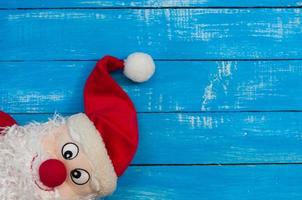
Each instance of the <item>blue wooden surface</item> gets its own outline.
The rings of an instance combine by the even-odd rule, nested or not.
[[[261,111],[302,109],[302,95],[296,95],[302,92],[302,87],[298,84],[302,76],[302,61],[238,61],[226,62],[214,61],[210,62],[200,61],[189,61],[185,62],[175,61],[156,62],[158,71],[151,80],[143,84],[135,84],[129,81],[120,73],[114,74],[114,78],[122,85],[132,98],[139,112],[170,112],[225,111],[247,111],[256,110]],[[4,77],[11,77],[0,83],[0,108],[12,113],[30,112],[34,113],[38,112],[49,113],[55,111],[66,113],[74,113],[82,110],[82,87],[89,73],[94,66],[96,62],[78,62],[74,61],[58,62],[42,61],[44,62],[0,62],[1,72]],[[34,79],[27,77],[35,77]]]
[[[285,7],[292,6],[302,6],[302,0],[263,0],[259,1],[253,0],[227,0],[223,1],[219,0],[159,0],[141,0],[137,1],[127,0],[89,0],[34,0],[12,0],[6,1],[2,0],[0,3],[0,8],[63,8],[82,8],[93,7],[91,8],[100,7],[114,7],[112,8],[119,7],[157,7],[208,7],[212,6],[217,7],[233,6],[231,7],[263,6],[272,7],[281,6]]]
[[[287,200],[301,199],[301,192],[302,188],[301,179],[301,166],[297,165],[286,165],[278,166],[270,165],[268,166],[213,166],[169,167],[131,167],[126,174],[120,181],[120,187],[115,195],[107,199],[114,200],[145,200],[162,199],[175,200],[192,199],[201,200],[199,199],[214,200],[220,199],[227,200],[232,200],[236,199],[241,200],[257,200],[261,199],[272,200],[278,199]]]
[[[149,53],[157,59],[281,59],[298,59],[302,57],[301,41],[302,33],[302,10],[297,8],[275,9],[225,9],[88,9],[14,10],[1,10],[0,15],[0,22],[3,22],[0,31],[0,44],[4,49],[0,55],[0,60],[83,60],[98,59],[101,55],[110,54],[122,57],[134,51],[144,51]]]
[[[301,45],[302,31],[302,2],[298,0],[265,0],[261,1],[237,0],[228,1],[208,0],[165,1],[153,0],[134,1],[84,0],[28,0],[24,1],[14,0],[7,1],[1,0],[0,5],[0,109],[11,113],[22,125],[32,120],[44,121],[56,112],[66,115],[82,111],[82,86],[97,59],[106,54],[112,54],[123,58],[133,51],[146,51],[156,59],[157,73],[149,82],[142,84],[134,84],[127,80],[119,73],[115,73],[114,77],[132,98],[138,110],[140,133],[140,146],[132,165],[119,182],[119,189],[110,199],[142,199],[162,200],[171,199],[230,199],[234,200],[251,199],[266,199],[283,200],[302,199],[301,169],[302,157],[302,111],[302,49]]]

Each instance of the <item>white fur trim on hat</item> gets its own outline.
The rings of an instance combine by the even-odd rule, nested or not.
[[[102,138],[100,134],[93,124],[85,114],[80,113],[67,118],[67,125],[69,128],[71,136],[78,142],[82,145],[87,156],[90,161],[95,169],[92,175],[92,182],[95,186],[97,191],[98,191],[98,195],[105,196],[109,195],[115,190],[117,182],[117,176],[114,170],[112,162],[108,154],[104,143]]]

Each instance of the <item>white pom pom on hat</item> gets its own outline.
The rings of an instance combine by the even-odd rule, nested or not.
[[[136,52],[131,54],[130,54],[124,62],[124,75],[131,80],[139,83],[144,82],[150,79],[154,73],[155,71],[155,65],[153,60],[151,56],[145,53],[140,52]]]

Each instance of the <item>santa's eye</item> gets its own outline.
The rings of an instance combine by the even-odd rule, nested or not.
[[[62,154],[63,158],[67,160],[71,160],[75,158],[78,154],[79,152],[79,148],[76,144],[72,143],[66,143],[62,148]]]
[[[86,170],[77,168],[78,169],[75,169],[70,172],[70,176],[73,182],[78,185],[82,185],[86,184],[89,180],[90,179],[90,175]]]

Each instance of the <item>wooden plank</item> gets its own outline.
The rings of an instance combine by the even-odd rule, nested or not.
[[[261,163],[296,163],[302,161],[302,150],[301,146],[302,130],[302,112],[293,112],[286,113],[282,112],[266,113],[253,113],[209,113],[205,114],[201,113],[142,114],[137,115],[139,119],[140,139],[139,148],[136,156],[133,162],[135,164],[204,164]],[[39,121],[43,121],[52,115],[13,115],[21,125],[33,120]]]
[[[203,111],[235,111],[258,110],[264,111],[275,110],[302,110],[302,89],[300,85],[302,74],[302,61],[284,61],[280,62],[272,61],[195,62],[156,62],[157,68],[156,75],[149,81],[143,84],[136,84],[129,81],[120,73],[115,73],[114,77],[118,82],[128,93],[135,103],[138,112],[175,112],[184,111],[188,112]],[[73,113],[82,111],[82,88],[90,72],[94,66],[96,62],[79,62],[72,61],[68,62],[0,62],[1,75],[0,90],[0,109],[13,113],[51,113],[56,111],[62,113]]]
[[[175,0],[142,0],[138,1],[122,0],[114,0],[116,1],[108,0],[75,0],[71,1],[67,0],[45,0],[41,1],[31,0],[22,1],[18,0],[11,0],[7,1],[0,1],[0,8],[53,8],[70,7],[74,8],[81,7],[88,7],[92,8],[99,7],[97,8],[116,7],[178,7],[207,7],[211,6],[220,7],[232,6],[230,7],[263,6],[300,6],[302,3],[300,0],[284,0],[280,1],[272,0],[252,1],[248,0],[230,0],[226,1],[216,0],[181,0],[183,1]]]
[[[223,167],[219,166],[213,167],[130,167],[124,177],[120,178],[118,189],[116,193],[108,199],[113,200],[117,200],[121,199],[126,200],[144,200],[148,199],[157,200],[167,199],[171,200],[196,199],[200,199],[215,200],[219,199],[230,200],[254,200],[258,199],[279,200],[285,200],[302,199],[302,186],[301,182],[302,174],[302,165],[296,165],[276,166],[272,166],[231,166]]]
[[[292,59],[302,59],[302,49],[300,43],[302,35],[302,20],[301,9],[104,9],[83,9],[66,10],[1,10],[0,15],[1,26],[0,33],[0,46],[2,50],[0,60],[44,60],[97,59],[99,55],[110,54],[122,57],[134,51],[144,51],[149,53],[157,59],[277,59],[281,58]]]

